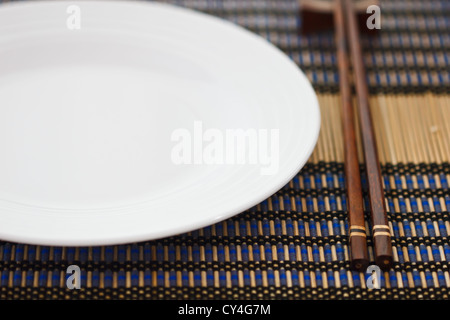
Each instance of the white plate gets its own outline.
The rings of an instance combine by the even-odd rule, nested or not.
[[[0,5],[0,239],[27,243],[53,245],[104,245],[146,240],[172,235],[213,224],[250,208],[279,190],[300,170],[312,152],[318,137],[320,117],[316,96],[306,77],[288,57],[263,39],[231,23],[197,12],[161,4],[130,2],[44,2]],[[231,141],[227,133],[236,133],[244,129],[257,144],[244,141],[243,163],[225,149],[225,158],[220,157],[220,136],[225,144]],[[187,134],[191,135],[195,155],[206,155],[207,145],[214,146],[217,164],[189,164],[188,153],[173,151],[188,146]],[[177,164],[177,155],[185,155],[184,164]],[[269,147],[270,158],[263,158],[263,149]],[[203,142],[205,132],[215,139]],[[275,140],[265,140],[264,133]],[[199,162],[208,160],[197,156]]]

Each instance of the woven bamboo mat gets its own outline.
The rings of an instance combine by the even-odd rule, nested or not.
[[[126,298],[167,299],[181,298],[202,299],[273,299],[398,298],[402,299],[449,298],[450,278],[449,270],[450,252],[450,191],[450,77],[449,68],[450,36],[448,32],[449,2],[445,0],[382,1],[382,29],[377,39],[362,39],[371,95],[371,104],[379,146],[395,261],[393,269],[381,276],[381,289],[366,289],[366,274],[349,271],[343,146],[340,121],[337,70],[333,33],[327,33],[305,37],[297,35],[300,24],[297,0],[265,1],[176,0],[167,2],[209,13],[239,24],[261,35],[284,51],[305,71],[318,93],[322,114],[322,129],[318,144],[308,164],[280,191],[262,203],[226,221],[185,234],[155,241],[116,246],[96,247],[49,247],[0,242],[0,299],[37,298],[57,299]],[[81,290],[69,290],[65,284],[67,265],[79,265],[82,272]],[[368,234],[369,253],[373,263],[373,245]],[[371,230],[367,213],[366,230]]]

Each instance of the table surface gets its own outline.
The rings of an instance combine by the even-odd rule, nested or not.
[[[366,286],[367,274],[349,271],[345,179],[343,169],[343,142],[341,130],[336,55],[332,32],[303,36],[298,33],[301,23],[297,0],[266,1],[210,0],[176,0],[166,2],[201,11],[232,21],[260,35],[277,46],[299,65],[311,81],[318,95],[322,114],[322,129],[317,146],[307,165],[279,192],[251,209],[223,222],[185,234],[159,240],[125,245],[97,247],[52,247],[0,242],[0,299],[123,299],[212,299],[396,299],[449,298],[450,224],[450,162],[450,79],[449,66],[450,38],[448,23],[450,4],[447,0],[381,1],[382,28],[374,39],[362,38],[369,85],[371,109],[377,137],[394,255],[393,269],[381,275],[381,288],[369,290]],[[66,270],[69,265],[78,265],[81,270],[81,290],[71,290],[66,287]],[[369,255],[373,264],[373,243],[368,232]],[[370,230],[370,214],[366,211],[366,229]]]

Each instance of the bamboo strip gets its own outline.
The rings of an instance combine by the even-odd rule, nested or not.
[[[381,163],[428,163],[432,162],[441,163],[450,161],[450,102],[449,95],[439,95],[431,93],[412,95],[388,95],[382,94],[372,95],[370,101]],[[322,116],[321,125],[321,131],[317,145],[309,162],[330,161],[343,162],[343,140],[340,116],[340,100],[338,94],[318,94]],[[362,163],[361,139],[358,134],[357,141],[359,152],[359,159]],[[360,123],[355,123],[358,131]]]

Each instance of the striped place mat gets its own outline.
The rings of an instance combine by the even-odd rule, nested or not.
[[[450,257],[450,191],[450,78],[449,65],[450,39],[448,23],[450,4],[447,0],[381,1],[382,28],[376,38],[362,40],[371,96],[371,103],[379,149],[394,255],[394,269],[381,275],[380,289],[368,289],[366,283],[368,274],[349,271],[346,197],[335,46],[332,32],[306,36],[299,35],[300,20],[297,0],[252,0],[174,0],[165,2],[205,12],[232,21],[260,35],[280,48],[303,69],[317,90],[322,114],[322,129],[317,146],[308,164],[279,192],[251,209],[223,222],[185,234],[153,241],[115,246],[93,247],[49,247],[0,242],[0,299],[212,299],[448,299],[450,283],[449,265]],[[69,265],[79,265],[81,272],[81,290],[66,288],[66,270]],[[373,244],[369,233],[368,241],[370,258],[373,264]],[[371,231],[368,211],[365,229]],[[363,186],[367,188],[362,165]]]

